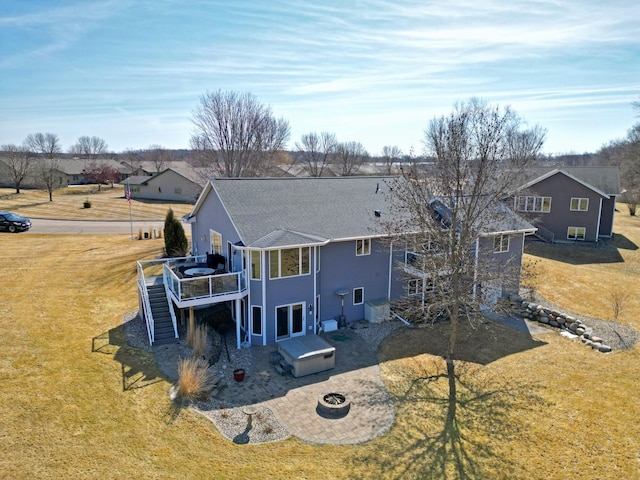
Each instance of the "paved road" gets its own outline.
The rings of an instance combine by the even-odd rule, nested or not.
[[[132,224],[127,221],[97,221],[75,220],[58,220],[31,218],[32,228],[26,233],[41,234],[130,234],[133,230],[133,235],[137,236],[140,228],[144,232],[149,232],[149,230],[155,228],[160,232],[164,227],[164,221],[134,221]]]

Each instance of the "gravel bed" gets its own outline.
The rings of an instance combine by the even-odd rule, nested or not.
[[[194,402],[188,407],[208,418],[225,438],[237,444],[254,444],[280,441],[289,437],[290,433],[279,422],[271,410],[265,406],[254,406],[254,412],[247,411],[247,406],[226,405],[213,396],[207,402]],[[220,378],[222,387],[234,381],[233,370],[241,367],[250,375],[254,367],[250,348],[237,349],[234,333],[222,337],[213,331],[209,331],[210,350],[214,350],[212,355],[210,351],[210,372]],[[395,320],[374,324],[364,321],[353,322],[348,326],[368,343],[375,352],[382,341],[393,331],[404,326],[402,322]],[[151,351],[145,325],[136,310],[123,315],[123,322],[127,343],[132,347]],[[179,356],[185,358],[191,354],[191,350],[185,344],[186,333],[182,326],[179,330],[180,340],[177,346]],[[226,342],[226,349],[223,341],[223,337]]]
[[[552,303],[540,295],[535,293],[533,297],[535,302],[547,307],[574,317],[583,321],[586,326],[592,329],[593,335],[602,338],[604,344],[608,345],[614,350],[623,350],[632,348],[640,339],[640,333],[631,327],[619,323],[615,327],[614,322],[593,317],[578,314],[571,312],[565,308]]]

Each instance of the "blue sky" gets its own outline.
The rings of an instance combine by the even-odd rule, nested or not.
[[[191,115],[203,93],[219,89],[249,91],[291,123],[290,149],[303,133],[326,131],[335,133],[340,141],[361,141],[371,154],[378,154],[384,145],[397,145],[405,151],[421,152],[424,129],[432,118],[450,113],[455,103],[476,96],[501,105],[510,105],[530,123],[547,128],[546,153],[593,152],[610,140],[621,138],[638,119],[630,103],[640,99],[640,3],[636,0],[526,0],[477,0],[248,1],[108,0],[104,1],[2,0],[0,7],[0,144],[21,142],[30,132],[57,132],[65,150],[82,135],[103,137],[113,152],[159,144],[169,148],[188,148],[192,130]]]

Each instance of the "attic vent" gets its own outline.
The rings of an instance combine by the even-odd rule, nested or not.
[[[376,189],[375,193],[377,194],[378,193],[380,189],[379,185],[379,181],[376,185]]]
[[[374,213],[375,217],[381,217],[381,211],[379,210],[375,210]]]

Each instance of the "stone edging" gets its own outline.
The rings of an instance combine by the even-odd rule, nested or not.
[[[502,298],[503,306],[508,308],[511,314],[537,322],[561,330],[566,337],[573,338],[580,338],[584,344],[602,353],[607,353],[612,351],[611,347],[603,343],[602,339],[593,335],[592,329],[586,325],[579,319],[567,314],[534,302],[530,302],[518,295],[512,294]]]

